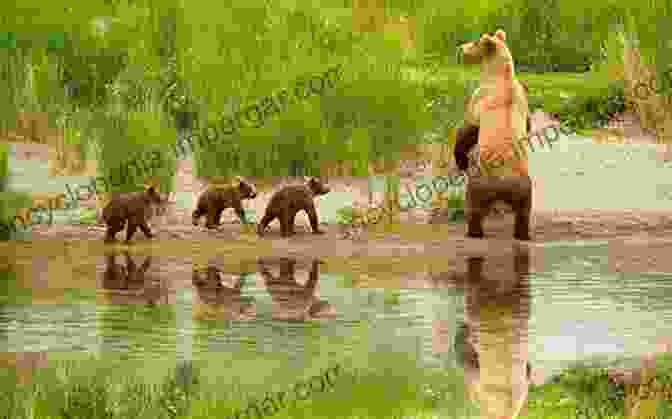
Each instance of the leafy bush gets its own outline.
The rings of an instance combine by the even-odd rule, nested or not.
[[[575,130],[604,126],[615,115],[625,111],[626,107],[623,87],[622,83],[611,83],[600,95],[580,96],[578,95],[569,100],[558,112],[560,119],[568,126]]]

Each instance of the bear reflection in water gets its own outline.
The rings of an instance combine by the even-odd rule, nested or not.
[[[152,261],[152,256],[146,256],[141,266],[139,267],[128,252],[123,252],[125,260],[125,265],[117,263],[116,259],[119,254],[113,253],[106,254],[106,266],[103,275],[102,288],[109,291],[106,296],[110,302],[122,304],[135,303],[146,303],[149,305],[154,305],[158,303],[164,293],[161,286],[161,281],[150,278],[147,273]]]
[[[465,385],[470,399],[479,402],[483,418],[517,418],[524,408],[533,374],[528,355],[528,323],[530,312],[530,286],[527,278],[530,262],[529,249],[521,246],[513,248],[513,255],[493,256],[487,260],[482,257],[466,257],[466,273],[449,272],[433,278],[435,286],[447,286],[465,290],[465,308],[464,323],[458,322],[457,327],[451,327],[450,322],[440,320],[434,322],[434,353],[450,353],[451,341],[459,365],[464,368]]]
[[[264,280],[267,289],[273,301],[273,318],[281,320],[292,320],[303,321],[309,319],[331,317],[335,316],[335,309],[328,301],[320,299],[315,295],[319,278],[319,265],[324,263],[317,259],[312,260],[308,280],[304,285],[299,284],[295,279],[296,259],[281,258],[276,261],[258,259],[259,271]],[[269,265],[279,265],[280,273],[276,278],[269,270]]]
[[[223,316],[228,319],[247,319],[256,317],[255,297],[247,296],[242,296],[241,292],[245,282],[245,274],[239,274],[233,286],[224,285],[225,273],[215,266],[209,265],[203,270],[194,269],[192,276],[192,282],[196,290],[196,295],[200,303],[205,306],[203,309],[197,309],[198,314],[197,317],[209,317],[214,313],[215,317],[219,317]]]

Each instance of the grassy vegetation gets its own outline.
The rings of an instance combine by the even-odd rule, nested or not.
[[[343,69],[343,77],[332,90],[287,106],[259,127],[245,126],[229,137],[220,134],[219,145],[196,144],[195,165],[199,176],[317,174],[334,161],[349,161],[351,174],[367,176],[369,162],[398,160],[401,147],[429,141],[450,142],[449,128],[462,120],[464,98],[475,86],[478,71],[457,64],[455,47],[482,32],[502,28],[507,31],[509,43],[520,70],[518,75],[530,85],[530,105],[556,114],[578,132],[602,123],[608,116],[624,108],[622,77],[612,72],[610,65],[622,61],[623,47],[615,41],[616,34],[638,44],[644,60],[661,74],[669,63],[665,50],[672,31],[665,19],[672,13],[669,0],[654,0],[644,7],[625,0],[612,0],[595,5],[577,0],[521,0],[475,2],[457,6],[438,0],[389,0],[380,12],[390,17],[405,15],[415,21],[415,47],[405,52],[396,37],[382,31],[359,31],[351,4],[340,0],[250,1],[247,8],[234,7],[233,1],[201,0],[194,2],[142,0],[130,1],[78,0],[66,8],[36,0],[26,0],[6,7],[0,20],[3,30],[16,34],[16,48],[0,48],[0,129],[15,123],[18,111],[47,112],[52,125],[65,126],[65,141],[97,152],[99,176],[118,179],[118,168],[149,149],[159,150],[162,169],[129,175],[112,190],[136,190],[151,177],[159,178],[162,190],[171,191],[175,166],[174,144],[177,131],[193,128],[197,131],[256,102],[337,65]],[[102,31],[91,24],[103,17],[107,26]],[[42,10],[40,19],[33,18],[37,9]],[[266,51],[259,55],[240,51]]]
[[[369,160],[393,158],[401,145],[415,142],[442,121],[460,119],[465,80],[461,77],[444,78],[440,86],[425,79],[410,80],[402,70],[409,62],[433,72],[454,73],[456,45],[481,32],[502,26],[509,34],[511,48],[521,69],[532,64],[547,70],[559,65],[580,70],[603,59],[603,45],[609,34],[619,30],[640,35],[642,45],[650,43],[643,17],[663,15],[634,8],[626,1],[612,1],[605,7],[588,6],[578,2],[516,0],[470,4],[458,7],[436,0],[387,2],[387,15],[405,14],[415,19],[416,47],[408,58],[393,37],[378,32],[360,33],[353,24],[352,10],[349,3],[333,0],[270,3],[254,0],[244,9],[233,7],[230,1],[201,0],[196,3],[139,1],[127,2],[81,1],[66,10],[50,5],[47,17],[25,23],[22,19],[42,3],[32,0],[11,6],[4,12],[3,30],[16,32],[18,48],[0,51],[6,75],[2,119],[11,122],[19,108],[50,112],[55,120],[64,115],[83,114],[72,140],[100,142],[103,173],[140,149],[174,141],[171,129],[196,123],[205,126],[283,88],[291,88],[296,81],[339,64],[345,69],[345,79],[332,91],[291,106],[259,128],[244,128],[215,151],[205,147],[197,152],[197,166],[201,175],[271,175],[287,173],[297,159],[309,162],[303,169],[309,173],[319,170],[321,160],[350,160],[357,175],[364,171]],[[447,102],[440,119],[427,105],[436,100],[438,88]],[[108,28],[103,32],[92,29],[92,18],[106,16]],[[591,80],[578,78],[570,82],[582,83],[581,92],[596,86]],[[64,43],[56,48],[50,40],[56,33],[63,34]],[[656,18],[657,34],[666,34],[663,22]],[[240,55],[240,51],[269,51],[264,54]],[[550,90],[539,96],[555,96]]]
[[[528,399],[527,415],[521,417],[529,419],[546,418],[554,419],[585,418],[612,418],[617,419],[626,418],[626,397],[628,391],[624,385],[618,385],[608,379],[606,366],[600,364],[588,362],[580,362],[568,368],[561,373],[542,385],[530,387]],[[670,370],[672,366],[672,357],[668,354],[656,356],[656,368],[654,375],[657,383],[670,386]],[[656,416],[638,416],[641,417],[656,417],[660,418],[669,417],[672,412],[672,403],[668,400],[663,400],[670,395],[668,389],[668,393],[652,391],[653,395],[646,397],[651,400],[657,400]],[[641,407],[642,398],[636,397]],[[635,391],[641,391],[638,387]]]
[[[269,396],[276,398],[279,391],[287,392],[286,402],[271,416],[280,418],[335,417],[421,417],[431,413],[449,417],[464,417],[475,409],[464,398],[463,380],[458,370],[427,371],[415,361],[409,359],[408,353],[365,354],[359,353],[359,361],[318,355],[302,369],[282,361],[241,355],[234,358],[229,354],[221,354],[202,361],[176,367],[168,361],[145,363],[119,359],[60,359],[42,370],[27,384],[18,383],[12,368],[0,373],[0,411],[12,418],[127,418],[132,417],[155,418],[230,418],[237,409],[244,410],[252,401],[260,401]],[[321,393],[316,391],[305,400],[298,400],[292,388],[297,383],[319,375],[337,364],[339,371],[331,389]]]
[[[426,369],[404,352],[376,353],[356,351],[348,357],[337,356],[335,351],[314,348],[315,358],[302,369],[280,359],[258,358],[251,354],[220,354],[196,361],[176,365],[174,360],[155,360],[151,362],[120,358],[78,358],[50,355],[50,366],[37,371],[29,381],[19,381],[15,369],[5,368],[0,374],[0,411],[8,418],[119,418],[136,417],[159,418],[179,418],[233,417],[234,413],[268,397],[278,400],[277,392],[286,391],[284,404],[275,403],[276,413],[268,415],[279,418],[336,417],[354,418],[445,417],[455,418],[478,417],[478,407],[465,400],[464,378],[460,369],[447,367],[439,371]],[[521,417],[526,419],[609,418],[624,418],[626,389],[609,381],[604,366],[591,363],[580,363],[572,366],[542,385],[531,385],[525,414]],[[298,383],[320,375],[337,365],[338,374],[330,390],[310,394],[305,401],[298,400],[292,388]],[[658,358],[656,380],[670,385],[670,354]],[[657,407],[657,417],[668,417],[672,410],[672,403],[660,400]]]

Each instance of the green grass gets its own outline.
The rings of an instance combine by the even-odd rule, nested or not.
[[[298,370],[284,361],[258,357],[222,355],[176,368],[173,360],[147,363],[116,358],[60,359],[39,371],[30,384],[18,384],[12,368],[0,371],[0,412],[12,418],[176,418],[235,417],[234,413],[268,397],[276,401],[274,418],[297,418],[320,417],[328,418],[477,417],[477,408],[465,400],[463,378],[459,369],[427,370],[401,352],[360,356],[358,361],[351,360],[336,362],[325,355],[307,364],[305,370]],[[624,388],[608,382],[605,367],[583,363],[572,366],[544,384],[530,387],[526,414],[520,417],[530,419],[566,419],[580,417],[623,418]],[[304,400],[297,400],[291,388],[298,383],[334,370],[338,368],[331,390],[313,393]],[[665,356],[659,363],[656,376],[664,382],[669,382],[670,356]],[[659,404],[659,413],[670,411],[670,402]],[[282,405],[277,404],[279,391],[287,392]]]
[[[607,79],[604,75],[592,72],[580,73],[557,72],[540,74],[525,72],[518,72],[517,76],[519,80],[526,82],[529,88],[528,99],[530,111],[540,108],[546,112],[559,114],[561,121],[581,134],[588,134],[588,130],[606,121],[611,113],[624,111],[623,87],[619,82]],[[463,84],[476,86],[479,79],[479,69],[475,66],[450,66],[430,71],[415,67],[407,67],[406,70],[413,80],[419,80],[427,79],[440,86],[454,84],[456,80]]]
[[[429,372],[415,362],[409,360],[408,353],[378,354],[361,357],[360,362],[344,361],[337,363],[328,358],[306,360],[305,370],[293,368],[285,362],[265,358],[236,356],[235,360],[228,355],[219,354],[210,360],[192,363],[193,374],[178,374],[175,368],[162,363],[152,362],[153,368],[134,361],[89,359],[60,360],[41,370],[30,385],[18,385],[11,369],[0,371],[0,411],[12,418],[151,418],[231,418],[237,409],[244,409],[254,400],[260,401],[269,395],[273,397],[280,391],[286,391],[285,403],[271,416],[279,418],[331,417],[335,418],[423,416],[435,413],[445,417],[461,417],[475,409],[464,401],[463,379],[457,369]],[[340,369],[330,391],[312,394],[305,400],[296,400],[292,387],[298,382],[320,375],[337,364]]]
[[[527,414],[523,418],[532,419],[566,419],[579,417],[594,418],[624,418],[624,408],[625,388],[609,381],[607,377],[607,368],[602,365],[587,363],[577,363],[542,385],[530,387]],[[655,378],[662,383],[671,383],[672,357],[670,353],[656,357],[656,365]],[[672,403],[660,400],[656,417],[669,417],[672,412]]]

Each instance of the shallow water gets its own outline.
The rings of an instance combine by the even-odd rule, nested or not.
[[[548,376],[576,360],[599,358],[610,360],[635,357],[647,351],[657,338],[668,334],[665,324],[672,324],[671,295],[664,290],[672,287],[672,273],[625,274],[608,271],[608,249],[601,241],[540,246],[541,268],[534,271],[518,266],[513,258],[489,262],[486,256],[480,274],[460,272],[424,274],[426,288],[393,289],[353,288],[349,273],[317,273],[313,290],[305,288],[313,262],[307,259],[296,260],[295,282],[277,282],[281,271],[290,272],[289,262],[269,261],[264,265],[275,278],[264,279],[261,266],[254,259],[232,267],[222,258],[214,258],[209,262],[212,284],[198,287],[192,283],[195,268],[202,272],[205,266],[194,267],[189,257],[170,258],[133,253],[130,266],[123,253],[111,258],[102,255],[74,259],[68,256],[37,256],[19,259],[4,275],[0,311],[0,352],[61,351],[84,351],[96,353],[121,353],[136,359],[198,358],[214,351],[285,354],[288,360],[307,356],[313,340],[323,338],[340,351],[348,351],[353,341],[362,338],[364,324],[374,345],[400,345],[403,341],[419,347],[428,366],[436,367],[456,363],[453,345],[457,328],[466,318],[478,327],[487,329],[476,302],[509,308],[512,321],[524,336],[533,368]],[[465,286],[454,279],[456,274],[477,284]],[[214,287],[217,275],[225,287]],[[464,260],[464,264],[471,267],[477,259]],[[236,281],[242,278],[240,293],[235,288]],[[124,275],[137,279],[125,283]],[[524,325],[528,311],[530,323]]]
[[[352,354],[363,340],[375,351],[404,348],[418,349],[427,368],[463,365],[466,378],[474,368],[464,361],[465,342],[473,342],[491,389],[501,385],[516,386],[499,367],[518,368],[528,360],[539,382],[578,360],[611,361],[633,359],[649,351],[660,338],[670,335],[672,293],[664,292],[671,285],[672,273],[650,272],[629,273],[613,272],[606,241],[587,241],[536,243],[534,270],[529,261],[473,258],[461,261],[468,272],[421,272],[407,279],[412,286],[397,288],[355,288],[350,272],[318,272],[314,290],[305,288],[314,261],[307,259],[296,260],[295,282],[265,278],[256,259],[233,265],[222,258],[211,258],[207,267],[225,285],[193,285],[194,270],[209,272],[205,266],[195,266],[190,255],[169,257],[133,252],[131,265],[123,253],[110,260],[103,254],[78,257],[64,252],[7,258],[8,270],[0,272],[0,352],[89,353],[140,360],[149,365],[179,359],[205,359],[214,354],[225,354],[230,359],[280,357],[285,363],[303,369],[308,361],[327,346],[329,353]],[[613,208],[663,209],[669,206],[661,196],[672,184],[652,145],[605,145],[573,138],[561,140],[550,149],[539,149],[530,154],[530,171],[543,180],[543,206],[556,209]],[[347,192],[335,192],[320,199],[320,217],[333,223],[337,209],[353,201]],[[48,184],[29,178],[13,183],[19,189],[40,184],[40,191],[57,191],[66,184],[86,183],[86,178],[60,178]],[[21,174],[42,177],[47,169],[31,161],[12,166],[15,181]],[[290,271],[288,262],[272,261],[265,264],[275,277]],[[55,223],[70,221],[78,216],[73,211],[55,212]],[[178,195],[178,205],[192,207],[192,195]],[[384,191],[383,178],[373,179],[373,192]],[[509,397],[492,389],[492,403]],[[459,333],[461,324],[469,324],[470,338]],[[626,162],[633,170],[616,169],[614,162]],[[648,182],[634,183],[633,173]],[[432,184],[429,176],[417,181]],[[131,273],[137,280],[123,281]],[[421,289],[417,277],[425,278]],[[241,279],[241,290],[234,286]]]

